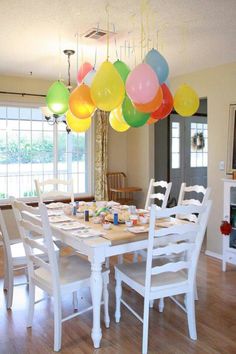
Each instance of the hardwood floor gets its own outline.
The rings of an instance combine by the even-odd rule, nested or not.
[[[198,291],[199,299],[196,303],[196,310],[198,341],[193,341],[188,338],[186,315],[170,300],[165,300],[165,309],[163,313],[159,313],[155,308],[150,311],[149,353],[168,354],[236,354],[236,266],[229,266],[226,273],[221,272],[221,262],[201,254],[198,270]],[[26,329],[27,287],[23,286],[15,287],[14,292],[13,306],[11,311],[6,311],[4,294],[2,290],[3,262],[2,248],[0,247],[0,350],[0,354],[30,354],[53,353],[53,316],[51,308],[52,301],[49,297],[36,305],[33,325],[32,329]],[[94,350],[90,335],[92,323],[92,312],[87,313],[64,323],[62,333],[62,354],[83,354],[87,353],[104,354],[136,354],[141,353],[142,325],[129,311],[122,306],[122,316],[120,324],[116,324],[114,320],[115,299],[114,294],[114,275],[112,269],[109,288],[110,298],[109,310],[110,308],[111,325],[108,330],[102,323],[103,338],[100,349]],[[142,299],[135,293],[126,288],[124,292],[126,300],[142,315]],[[72,312],[72,297],[68,297],[63,300],[64,314]],[[88,291],[79,295],[80,303],[80,308],[84,307],[89,299]],[[38,291],[37,298],[43,298],[43,292]],[[17,280],[23,279],[23,275],[19,275]],[[115,257],[110,263],[116,262]]]

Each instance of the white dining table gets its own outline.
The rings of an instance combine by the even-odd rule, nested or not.
[[[67,245],[72,247],[80,253],[87,256],[91,264],[91,293],[93,312],[93,325],[91,335],[93,342],[95,348],[99,348],[102,336],[102,333],[100,321],[100,309],[102,297],[102,267],[106,259],[112,256],[119,255],[134,251],[141,250],[147,248],[147,239],[148,233],[146,232],[134,234],[125,230],[125,225],[112,226],[112,230],[103,230],[102,225],[93,224],[90,221],[89,226],[97,230],[100,229],[103,235],[98,237],[81,238],[73,235],[73,231],[64,231],[55,224],[51,224],[53,235]]]
[[[94,224],[92,219],[88,222],[81,221],[92,229],[99,230],[102,234],[101,236],[84,238],[74,235],[74,230],[63,230],[58,223],[50,223],[53,232],[53,236],[67,245],[70,246],[80,253],[87,256],[89,261],[91,264],[91,276],[90,280],[93,315],[93,325],[91,333],[92,341],[93,339],[94,348],[99,348],[102,337],[102,333],[100,319],[100,311],[102,295],[102,267],[105,262],[106,258],[131,252],[146,249],[148,244],[148,225],[144,225],[145,232],[133,233],[126,230],[127,228],[125,224],[113,225],[110,230],[104,230],[101,224]],[[30,216],[30,218],[35,220],[35,215]],[[160,227],[167,227],[163,225],[160,224]],[[76,216],[72,218],[76,221]],[[177,221],[182,223],[184,221]]]

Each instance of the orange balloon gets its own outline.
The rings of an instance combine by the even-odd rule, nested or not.
[[[147,122],[148,125],[150,125],[154,123],[158,122],[159,119],[155,119],[150,116],[150,117]]]
[[[161,105],[163,98],[163,93],[161,87],[160,87],[156,95],[153,100],[149,102],[144,104],[134,103],[133,104],[136,109],[141,112],[146,113],[150,113],[156,111]]]
[[[96,107],[95,106],[91,98],[90,93],[90,89],[87,85],[83,84],[74,89],[70,95],[69,100],[69,108],[72,114],[76,117],[82,119],[90,117],[94,112]]]

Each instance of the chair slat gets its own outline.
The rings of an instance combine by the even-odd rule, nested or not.
[[[48,253],[47,248],[48,247],[46,247],[41,243],[40,242],[26,237],[24,240],[26,244],[30,246],[33,249],[38,249],[42,251],[42,252],[46,254]]]
[[[178,261],[180,262],[168,263],[162,266],[159,266],[152,268],[151,273],[151,275],[156,275],[166,273],[177,272],[184,269],[188,269],[190,265],[190,262],[182,261]]]
[[[31,254],[30,253],[29,258],[33,264],[39,267],[43,267],[44,268],[49,272],[51,273],[51,266],[46,262],[42,260],[42,259],[35,255]]]
[[[178,244],[172,243],[171,245],[171,243],[166,246],[157,248],[152,251],[153,256],[163,255],[168,254],[178,254],[187,251],[192,250],[193,246],[193,244],[183,242],[183,243]]]

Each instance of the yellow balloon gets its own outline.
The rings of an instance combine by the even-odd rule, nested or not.
[[[97,72],[93,80],[91,87],[91,97],[95,105],[100,109],[106,111],[111,111],[120,105],[123,101],[125,94],[125,87],[123,81],[120,76],[113,64],[106,60],[101,66]]]
[[[111,111],[109,117],[109,121],[111,126],[115,131],[119,132],[123,132],[127,131],[130,127],[126,122],[123,117],[122,112],[122,107],[121,104],[118,108]]]
[[[76,117],[69,111],[67,111],[66,116],[66,122],[69,127],[73,132],[77,132],[78,133],[87,131],[90,128],[91,124],[91,117],[82,119]]]
[[[191,87],[186,84],[182,84],[177,90],[174,96],[174,108],[179,115],[186,117],[191,116],[198,110],[199,104],[199,98],[197,94]]]

